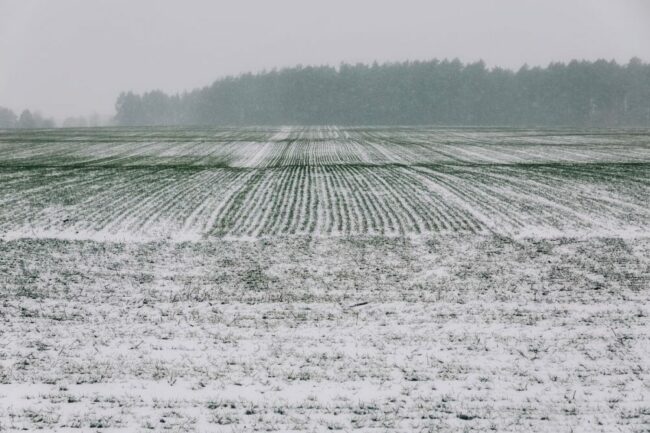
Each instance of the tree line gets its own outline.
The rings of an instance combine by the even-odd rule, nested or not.
[[[119,125],[246,125],[314,124],[367,125],[535,125],[650,126],[650,65],[635,58],[625,64],[602,60],[550,64],[546,67],[522,67],[515,71],[498,67],[488,68],[483,61],[465,64],[457,60],[437,60],[376,64],[342,64],[337,68],[328,66],[306,67],[301,66],[219,79],[209,86],[180,94],[169,95],[157,90],[139,94],[131,92],[122,93],[117,100],[115,121]]]
[[[23,129],[44,128],[55,128],[55,123],[53,119],[43,117],[40,113],[36,112],[33,113],[29,110],[25,110],[21,112],[20,116],[17,116],[10,108],[0,107],[0,129],[19,128]]]
[[[46,118],[38,112],[33,112],[29,110],[23,110],[19,117],[11,109],[0,106],[0,129],[10,129],[14,128],[21,129],[53,128],[57,126],[56,122],[51,118]],[[65,118],[59,125],[64,128],[83,128],[88,127],[111,126],[113,122],[112,116],[103,116],[95,113],[85,116],[73,116]]]

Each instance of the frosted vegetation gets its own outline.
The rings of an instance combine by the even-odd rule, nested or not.
[[[11,131],[0,135],[0,430],[131,431],[298,431],[363,429],[367,431],[646,431],[650,421],[650,338],[648,331],[650,272],[650,135],[647,130],[297,127],[293,128],[156,128]]]
[[[291,129],[156,129],[20,132],[3,134],[0,146],[0,200],[8,211],[0,214],[0,227],[6,237],[39,236],[76,239],[196,239],[213,236],[253,237],[283,235],[365,235],[416,236],[441,232],[464,233],[496,233],[502,235],[630,235],[645,230],[650,213],[647,203],[650,137],[643,131],[634,132],[561,130],[445,129],[349,129],[308,127]]]

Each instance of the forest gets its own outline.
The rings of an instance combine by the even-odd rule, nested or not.
[[[310,125],[326,124],[349,125],[468,125],[525,126],[650,126],[650,64],[635,58],[624,64],[605,60],[552,63],[545,67],[522,67],[515,71],[498,67],[488,68],[483,61],[465,64],[458,60],[414,61],[378,64],[342,64],[338,66],[301,66],[225,77],[206,87],[171,95],[158,90],[138,94],[126,91],[117,98],[115,124],[120,125]]]

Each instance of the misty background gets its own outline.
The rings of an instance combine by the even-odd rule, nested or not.
[[[650,2],[642,0],[561,0],[439,1],[342,1],[314,2],[293,0],[263,1],[190,1],[62,0],[0,0],[0,104],[19,114],[26,109],[52,116],[61,125],[66,118],[84,116],[84,120],[101,122],[115,114],[116,99],[123,91],[141,94],[157,89],[170,95],[203,88],[226,76],[300,65],[328,65],[336,67],[342,64],[400,62],[409,60],[458,59],[466,65],[483,60],[486,68],[502,67],[517,71],[524,65],[546,67],[552,62],[606,59],[625,65],[634,57],[647,62],[650,58]]]

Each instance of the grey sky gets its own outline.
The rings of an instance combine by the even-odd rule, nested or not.
[[[95,112],[110,114],[119,91],[160,89],[174,92],[206,85],[224,75],[301,64],[329,64],[457,57],[464,61],[485,60],[488,64],[517,68],[524,63],[535,65],[575,58],[595,59],[604,58],[627,62],[633,55],[650,62],[650,0],[465,0],[429,1],[341,0],[242,0],[236,1],[174,0],[0,0],[0,105],[14,109],[33,108],[58,118]]]

